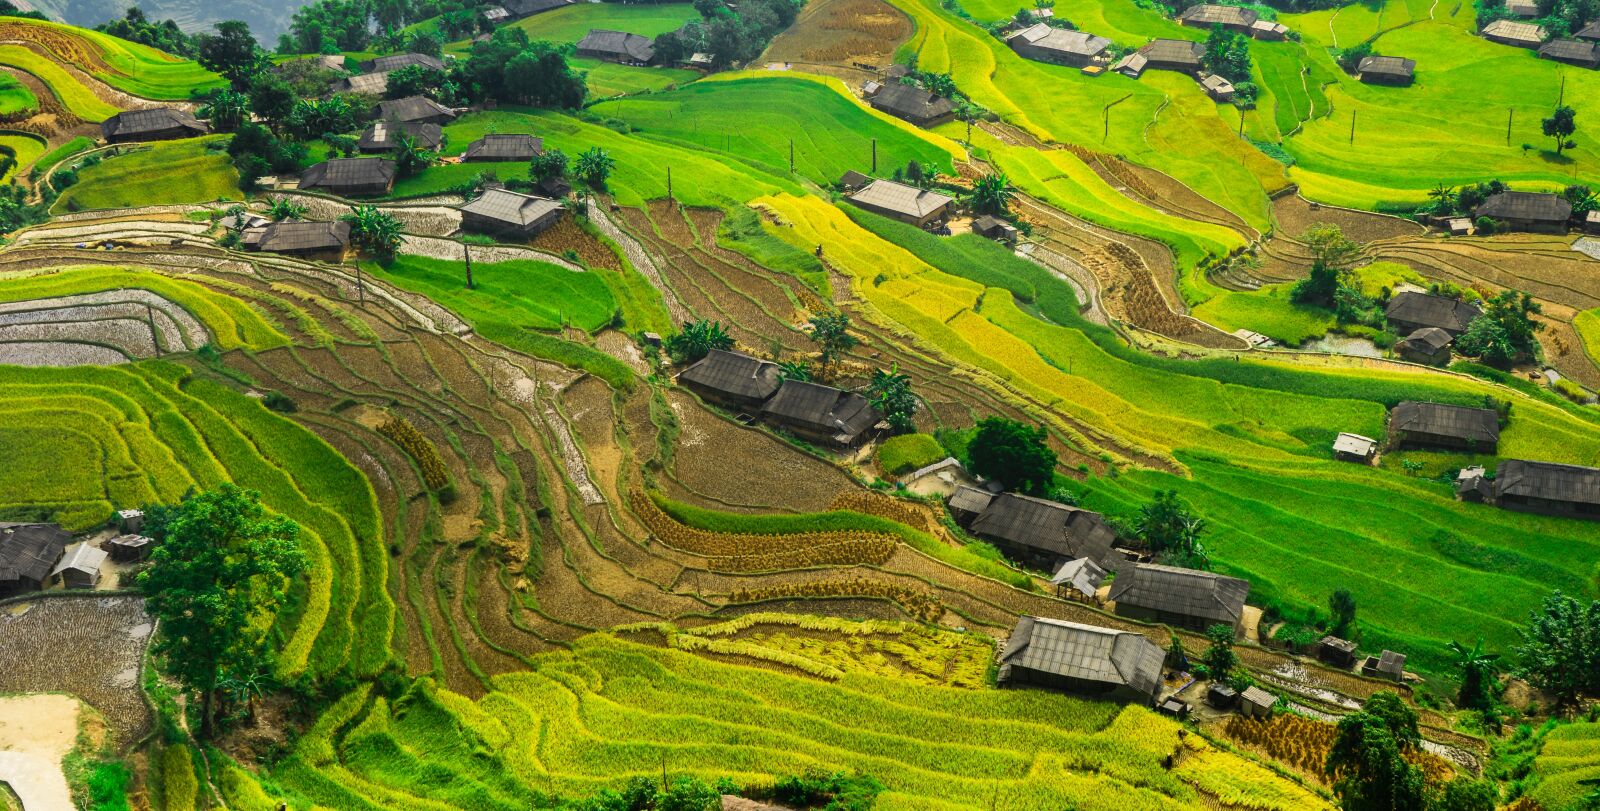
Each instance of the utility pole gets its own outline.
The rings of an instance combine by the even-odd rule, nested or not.
[[[666,169],[666,176],[667,196],[670,202],[673,199],[671,169],[670,165]]]
[[[1565,72],[1560,73],[1560,88],[1558,94],[1558,107],[1564,103]]]
[[[361,271],[358,260],[355,264],[355,272],[358,294],[359,305],[363,310],[365,306],[364,293],[364,284]]]
[[[1241,109],[1240,114],[1240,121],[1239,126],[1238,137],[1242,139],[1245,120],[1243,111]]]
[[[470,244],[463,242],[463,246],[465,266],[466,285],[467,289],[472,290],[474,286],[470,254]]]
[[[1353,144],[1356,124],[1356,110],[1352,109],[1351,127],[1349,137],[1349,143]]]
[[[789,140],[789,170],[792,175],[795,171],[795,157],[794,142],[791,137]]]
[[[878,166],[876,142],[876,138],[871,138],[871,174],[876,175],[878,171]]]
[[[1508,108],[1508,120],[1506,134],[1506,145],[1510,147],[1511,141],[1512,124],[1514,112],[1514,108]]]
[[[152,341],[158,355],[163,352],[161,336],[156,327],[153,315],[153,308],[150,302],[146,301],[145,304],[148,325],[151,332]]]

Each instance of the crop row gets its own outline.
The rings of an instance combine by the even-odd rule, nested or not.
[[[631,500],[636,513],[652,535],[670,547],[706,557],[710,568],[721,571],[749,572],[815,566],[870,563],[881,564],[892,555],[899,539],[892,534],[859,530],[775,533],[771,534],[720,532],[692,527],[675,520],[660,508],[648,494],[636,491]]]
[[[732,603],[745,603],[796,597],[804,598],[819,597],[867,597],[887,599],[899,605],[910,615],[925,622],[937,622],[946,610],[937,595],[927,589],[918,589],[882,580],[856,577],[847,579],[830,579],[799,581],[787,581],[757,586],[736,588],[728,597]]]
[[[1248,718],[1241,715],[1230,716],[1223,729],[1229,737],[1274,759],[1324,780],[1324,766],[1338,730],[1335,724],[1289,713],[1278,713],[1268,719]],[[1449,762],[1434,754],[1409,747],[1404,754],[1407,760],[1422,769],[1425,778],[1432,784],[1452,778],[1456,772]]]
[[[448,473],[434,444],[402,416],[392,416],[376,427],[377,431],[395,442],[415,460],[421,470],[425,484],[432,490],[441,490],[449,484]]]

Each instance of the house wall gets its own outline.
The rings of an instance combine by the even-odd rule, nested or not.
[[[13,581],[0,581],[0,599],[40,591],[44,585],[40,582],[26,578]]]
[[[852,204],[864,209],[898,221],[924,228],[933,222],[944,219],[948,213],[948,205],[939,207],[924,217],[919,218],[874,205],[851,200]]]
[[[1357,76],[1361,82],[1369,84],[1376,84],[1394,86],[1406,86],[1412,84],[1412,78],[1397,76],[1391,74],[1367,73],[1363,72]]]
[[[1567,230],[1567,222],[1554,223],[1546,221],[1538,221],[1519,219],[1502,220],[1510,230],[1539,233],[1565,234]]]
[[[99,574],[91,575],[75,570],[66,570],[61,575],[62,585],[68,589],[93,589],[98,582]]]
[[[819,445],[832,448],[845,448],[859,446],[866,436],[865,432],[852,437],[850,441],[842,444],[834,441],[835,431],[822,431],[806,424],[795,423],[774,415],[767,415],[766,419],[769,423],[786,431],[808,442]]]
[[[1592,520],[1600,520],[1600,505],[1585,504],[1530,497],[1504,495],[1496,498],[1496,504],[1502,508],[1517,511],[1564,517],[1582,518]]]
[[[134,135],[122,135],[107,138],[108,143],[132,143],[148,141],[169,140],[193,137],[203,134],[183,127],[173,127],[167,129]]]
[[[1039,47],[1031,43],[1022,42],[1013,45],[1013,49],[1022,57],[1038,61],[1075,67],[1082,67],[1088,65],[1093,60],[1089,57],[1077,54]]]
[[[1465,450],[1475,452],[1494,453],[1498,443],[1475,442],[1452,436],[1445,436],[1406,431],[1393,431],[1391,437],[1391,443],[1402,448],[1412,447],[1419,448],[1430,447]]]
[[[993,545],[1014,562],[1041,570],[1052,572],[1069,558],[1050,551],[983,534],[974,534],[979,538]]]
[[[679,383],[706,401],[732,410],[749,412],[753,414],[759,411],[765,400],[761,399],[729,396],[722,392],[704,387],[696,383],[679,378]]]
[[[1435,353],[1430,354],[1424,351],[1405,348],[1399,349],[1399,354],[1403,359],[1419,363],[1441,366],[1447,364],[1451,357],[1451,349],[1447,346]]]
[[[1117,615],[1152,623],[1162,623],[1173,626],[1203,632],[1213,625],[1224,624],[1212,619],[1181,614],[1175,614],[1117,601],[1114,610]],[[1236,638],[1242,635],[1242,621],[1234,621],[1233,626]]]
[[[1012,665],[1005,686],[1019,686],[1024,685],[1068,692],[1127,703],[1134,703],[1146,706],[1154,706],[1154,695],[1142,694],[1128,686],[1070,678],[1059,674],[1040,671]]]

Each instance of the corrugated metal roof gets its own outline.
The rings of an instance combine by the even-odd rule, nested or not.
[[[1414,74],[1415,61],[1407,58],[1388,56],[1369,56],[1362,59],[1358,65],[1358,73],[1368,73],[1400,77],[1410,77]]]
[[[443,117],[448,120],[452,120],[456,117],[453,110],[427,97],[418,95],[395,100],[384,101],[379,104],[376,118],[384,120],[404,122],[416,122],[438,117]]]
[[[1388,319],[1429,327],[1436,327],[1452,334],[1464,332],[1481,311],[1476,305],[1451,298],[1412,291],[1404,291],[1394,295],[1386,307],[1385,314]]]
[[[1139,54],[1143,56],[1150,62],[1181,64],[1199,69],[1205,49],[1201,44],[1185,40],[1165,39],[1156,39],[1139,50]]]
[[[765,413],[791,425],[819,432],[831,432],[843,441],[850,441],[869,429],[879,421],[879,416],[866,399],[859,394],[815,383],[790,379],[783,382],[778,391],[762,408]]]
[[[97,574],[101,566],[108,557],[107,553],[85,541],[79,543],[68,549],[50,575],[56,576],[67,570],[74,570],[92,575]]]
[[[306,189],[320,188],[336,192],[340,190],[368,188],[391,185],[396,175],[396,165],[394,161],[380,158],[347,158],[330,160],[311,166],[303,172],[299,188]]]
[[[26,579],[41,582],[47,578],[71,539],[70,535],[55,524],[0,523],[0,582]]]
[[[1099,514],[1051,501],[1009,492],[997,495],[972,523],[971,532],[995,539],[1042,550],[1070,558],[1086,557],[1107,564],[1116,535]]]
[[[209,126],[186,111],[168,107],[157,107],[148,109],[127,111],[116,114],[102,122],[102,133],[108,138],[134,138],[144,134],[157,133],[175,128],[190,129],[198,135],[209,131]]]
[[[1539,48],[1539,54],[1548,58],[1575,62],[1594,63],[1600,56],[1600,46],[1593,42],[1576,39],[1556,39],[1546,43]]]
[[[1377,441],[1371,438],[1351,433],[1339,433],[1333,445],[1333,450],[1338,453],[1344,453],[1363,457],[1372,455],[1376,451]]]
[[[1138,564],[1123,569],[1114,582],[1108,599],[1119,603],[1187,617],[1194,617],[1231,625],[1240,619],[1250,587],[1248,581],[1204,571],[1153,564]]]
[[[1190,7],[1178,17],[1182,21],[1199,26],[1221,25],[1226,26],[1248,27],[1259,19],[1259,13],[1254,10],[1233,6],[1210,4],[1204,4]]]
[[[943,194],[888,180],[878,179],[872,181],[850,196],[850,200],[861,204],[891,211],[919,219],[934,213],[939,209],[954,203],[954,198]]]
[[[388,73],[384,72],[377,73],[366,73],[341,79],[333,83],[332,91],[342,93],[346,92],[380,96],[387,92],[387,85]]]
[[[1445,437],[1490,444],[1497,443],[1500,431],[1496,412],[1488,409],[1428,402],[1407,401],[1397,404],[1391,413],[1391,430]]]
[[[413,65],[419,65],[425,68],[440,71],[446,69],[443,61],[436,57],[415,53],[404,53],[385,56],[366,61],[361,64],[363,73],[382,72],[389,72]]]
[[[1453,339],[1449,332],[1436,327],[1424,327],[1414,331],[1402,341],[1397,348],[1407,348],[1431,354],[1449,345]]]
[[[542,139],[526,134],[488,134],[472,142],[463,153],[463,160],[529,161],[542,151]]]
[[[1475,215],[1481,217],[1486,216],[1498,219],[1552,222],[1565,222],[1571,217],[1572,204],[1558,195],[1547,193],[1508,191],[1489,196],[1475,211]]]
[[[1515,21],[1500,19],[1491,22],[1483,28],[1481,32],[1484,36],[1532,44],[1537,44],[1543,41],[1546,36],[1545,29],[1533,23]]]
[[[462,211],[516,226],[527,226],[543,218],[552,212],[563,210],[560,203],[546,198],[523,194],[504,189],[490,189],[471,202],[461,207]]]
[[[653,40],[632,33],[601,29],[593,29],[575,46],[579,52],[592,52],[632,61],[649,62],[654,59]]]
[[[1093,597],[1107,576],[1107,571],[1092,560],[1086,557],[1067,561],[1057,570],[1051,580],[1053,585],[1067,585],[1087,597]]]
[[[1001,664],[1055,674],[1079,680],[1126,686],[1153,698],[1159,688],[1161,671],[1165,656],[1163,650],[1138,633],[1041,617],[1024,616],[1020,618],[1000,658]]]
[[[572,4],[571,0],[508,0],[504,4],[507,9],[517,16],[527,16],[563,7]]]
[[[885,86],[873,96],[870,103],[874,108],[903,119],[915,122],[939,118],[950,114],[954,109],[951,101],[914,85],[899,83],[893,83]]]
[[[1112,44],[1110,39],[1081,31],[1057,28],[1042,22],[1016,32],[1007,37],[1008,41],[1022,40],[1038,48],[1085,57],[1093,57],[1103,52]]]
[[[1590,467],[1526,460],[1505,460],[1499,464],[1494,482],[1496,496],[1510,495],[1519,497],[1543,499],[1574,504],[1600,504],[1600,469]]]
[[[995,495],[983,489],[960,485],[947,502],[951,509],[974,513],[980,513],[989,506]]]
[[[724,395],[744,399],[765,400],[773,395],[780,386],[780,369],[776,364],[738,353],[713,349],[706,357],[680,374],[680,381],[693,384]]]
[[[380,120],[372,123],[364,130],[358,141],[358,148],[365,151],[395,149],[399,147],[401,135],[410,136],[419,148],[436,151],[443,142],[442,129],[439,124],[416,122],[401,122]]]
[[[278,252],[329,250],[343,248],[349,244],[350,225],[345,222],[322,222],[282,221],[250,230],[260,232],[252,239],[247,239],[247,243],[259,250]]]

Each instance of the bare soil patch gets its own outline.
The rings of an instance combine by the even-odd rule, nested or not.
[[[911,35],[913,28],[911,21],[903,13],[881,0],[819,0],[808,5],[793,26],[773,40],[764,57],[764,61],[794,62],[887,64],[897,46]]]
[[[140,692],[141,657],[154,626],[139,597],[105,596],[101,597],[53,597],[0,606],[0,693],[62,692],[79,697],[104,715],[119,748],[138,740],[151,725],[150,714]]]
[[[73,748],[78,732],[79,703],[74,699],[63,695],[36,694],[0,698],[0,782],[8,785],[28,811],[75,811],[70,791],[62,769],[62,758]]]

